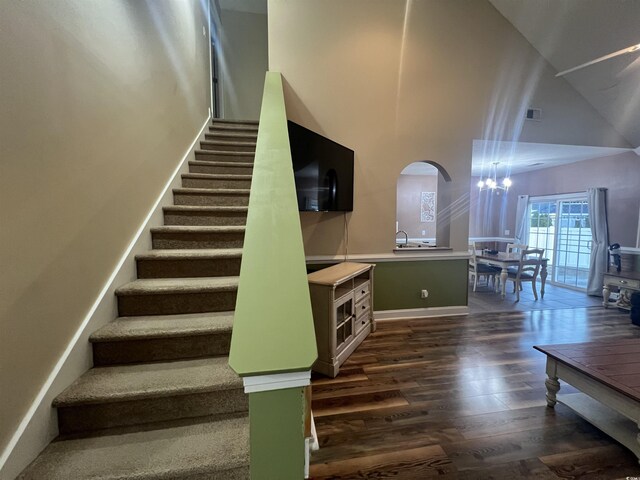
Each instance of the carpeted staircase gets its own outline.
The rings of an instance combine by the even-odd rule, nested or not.
[[[244,479],[249,477],[248,404],[241,380],[227,365],[257,133],[257,122],[239,122],[215,120],[182,179],[182,188],[174,189],[174,206],[164,208],[165,226],[151,229],[153,250],[136,257],[138,279],[116,290],[120,317],[91,335],[94,366],[55,399],[60,434],[18,478],[57,480],[104,479]]]

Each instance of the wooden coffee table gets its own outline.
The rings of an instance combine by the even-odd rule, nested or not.
[[[558,402],[566,405],[592,424],[618,441],[629,449],[640,459],[640,339],[557,345],[534,346],[534,348],[547,355],[546,373],[548,377],[545,382],[547,390],[547,406],[552,407]],[[583,393],[559,394],[560,386],[559,379],[572,385]]]

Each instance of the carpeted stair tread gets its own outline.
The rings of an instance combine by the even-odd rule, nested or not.
[[[64,407],[135,400],[234,389],[241,389],[243,384],[241,379],[228,365],[228,356],[200,359],[155,363],[149,363],[92,368],[59,395],[53,402],[54,407]]]
[[[257,129],[255,132],[241,131],[222,131],[218,130],[213,132],[205,132],[205,140],[217,140],[250,141],[255,142],[257,138]]]
[[[151,430],[53,442],[42,453],[18,478],[18,480],[85,480],[138,480],[192,478],[218,480],[248,479],[249,449],[249,425],[247,416],[234,417],[222,419],[175,422],[167,422],[165,427]]]
[[[181,174],[183,179],[189,178],[200,179],[209,179],[232,180],[251,180],[252,175],[237,174],[216,174],[194,173]]]
[[[187,278],[170,278],[138,279],[124,285],[116,290],[116,295],[120,296],[137,295],[155,295],[172,294],[195,293],[210,292],[208,293],[238,290],[238,276],[229,276],[227,277],[209,277]]]
[[[94,343],[157,338],[178,337],[183,337],[201,335],[207,335],[231,332],[234,312],[211,312],[207,313],[172,315],[166,315],[131,317],[119,317],[94,333],[90,337],[90,342]]]
[[[259,123],[259,120],[235,119],[212,118],[212,124],[214,125],[218,124],[229,125],[249,125],[257,127]]]
[[[246,228],[243,226],[179,226],[165,226],[155,227],[151,229],[152,233],[158,232],[159,233],[175,233],[179,232],[184,233],[205,233],[209,232],[214,233],[218,232],[221,233],[244,233]]]
[[[216,188],[188,188],[182,187],[173,189],[173,194],[182,194],[205,195],[250,195],[250,189],[238,189]]]
[[[248,124],[231,124],[219,123],[216,123],[209,125],[209,130],[239,131],[238,130],[242,131],[247,131],[258,132],[258,125]]]
[[[255,152],[244,152],[232,151],[201,149],[196,149],[195,152],[196,154],[215,155],[223,155],[230,156],[247,157],[252,158],[255,156]]]
[[[173,206],[163,207],[163,212],[178,212],[187,213],[192,212],[196,213],[201,212],[229,212],[248,213],[248,207],[244,206],[191,206],[175,205]]]
[[[145,259],[165,259],[169,260],[180,259],[202,259],[204,260],[219,259],[238,258],[242,256],[242,248],[222,248],[220,249],[169,249],[165,250],[161,249],[156,250],[152,250],[142,254],[136,255],[136,260]]]
[[[256,141],[227,140],[219,139],[213,140],[202,140],[200,143],[201,147],[204,145],[219,145],[239,147],[251,147],[255,148],[256,144]]]
[[[253,168],[254,164],[251,162],[235,162],[213,161],[189,161],[189,166],[196,166],[219,167],[247,168]]]

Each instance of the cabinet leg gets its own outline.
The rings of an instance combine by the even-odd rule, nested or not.
[[[610,290],[608,285],[604,285],[603,288],[602,295],[603,293],[603,304],[604,308],[608,308],[608,303],[610,295]]]
[[[545,385],[547,390],[546,397],[547,402],[547,406],[553,408],[557,402],[556,395],[560,389],[560,384],[557,377],[550,377],[545,380]]]

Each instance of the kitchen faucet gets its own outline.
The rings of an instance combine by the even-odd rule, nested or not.
[[[406,231],[402,230],[396,232],[396,240],[398,234],[403,233],[405,237],[405,247],[408,246],[408,235]],[[402,245],[398,244],[399,247]]]

